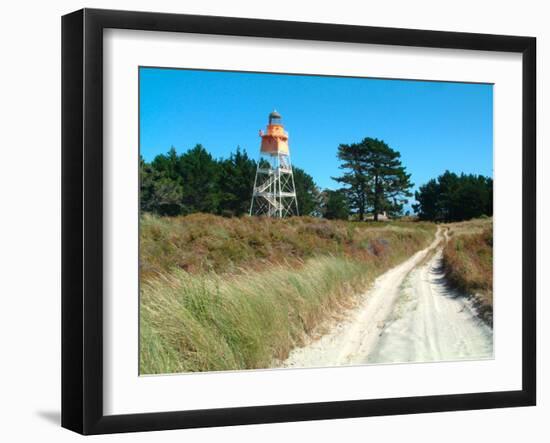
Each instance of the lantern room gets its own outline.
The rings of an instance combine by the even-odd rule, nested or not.
[[[261,153],[270,155],[287,154],[289,153],[288,140],[288,135],[283,126],[281,115],[275,110],[269,114],[268,123],[266,132],[260,131],[260,137],[262,138],[261,147]]]

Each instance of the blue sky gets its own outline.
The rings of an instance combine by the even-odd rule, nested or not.
[[[275,108],[281,113],[289,138],[292,162],[306,170],[321,188],[337,189],[338,185],[330,177],[340,175],[336,153],[339,144],[358,142],[367,137],[379,138],[401,153],[403,162],[417,187],[447,170],[493,176],[493,85],[438,82],[268,74],[149,68],[140,68],[140,153],[148,162],[159,154],[167,152],[172,145],[181,153],[200,143],[216,158],[225,158],[239,146],[256,159],[259,154],[259,129],[265,129],[268,114]]]

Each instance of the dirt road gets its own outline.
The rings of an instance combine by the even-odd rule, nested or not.
[[[304,347],[293,350],[282,366],[291,367],[333,366],[372,363],[409,362],[491,358],[493,350],[492,329],[479,320],[470,301],[453,290],[447,287],[441,267],[442,248],[445,240],[443,229],[438,229],[435,239],[429,247],[417,253],[401,264],[378,277],[371,289],[363,295],[359,306],[347,315],[346,320],[334,325],[328,333]]]

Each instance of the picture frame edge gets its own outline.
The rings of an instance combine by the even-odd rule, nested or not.
[[[62,426],[82,434],[96,434],[296,421],[526,406],[536,405],[536,88],[536,37],[527,37],[316,23],[277,21],[273,20],[94,9],[82,9],[62,16],[62,353]],[[102,29],[116,27],[158,31],[212,33],[213,25],[220,35],[236,35],[240,28],[250,37],[274,37],[282,24],[288,27],[280,38],[296,39],[298,35],[309,40],[352,42],[351,34],[361,33],[360,43],[368,43],[396,45],[396,40],[408,37],[407,43],[399,46],[413,46],[517,52],[523,55],[523,139],[523,197],[522,218],[523,222],[522,367],[522,390],[512,391],[295,404],[104,416],[103,411],[102,297],[102,219],[103,172],[102,119]],[[264,31],[257,36],[253,33],[260,28]]]

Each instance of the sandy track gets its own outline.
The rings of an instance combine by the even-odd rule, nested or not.
[[[293,350],[282,366],[291,367],[332,366],[371,363],[394,362],[409,362],[487,358],[492,357],[492,329],[478,319],[470,302],[446,286],[441,268],[441,254],[444,235],[442,230],[438,229],[435,239],[429,247],[418,252],[401,264],[391,269],[376,279],[372,288],[364,295],[358,307],[349,313],[346,320],[335,325],[328,333],[304,347]]]

